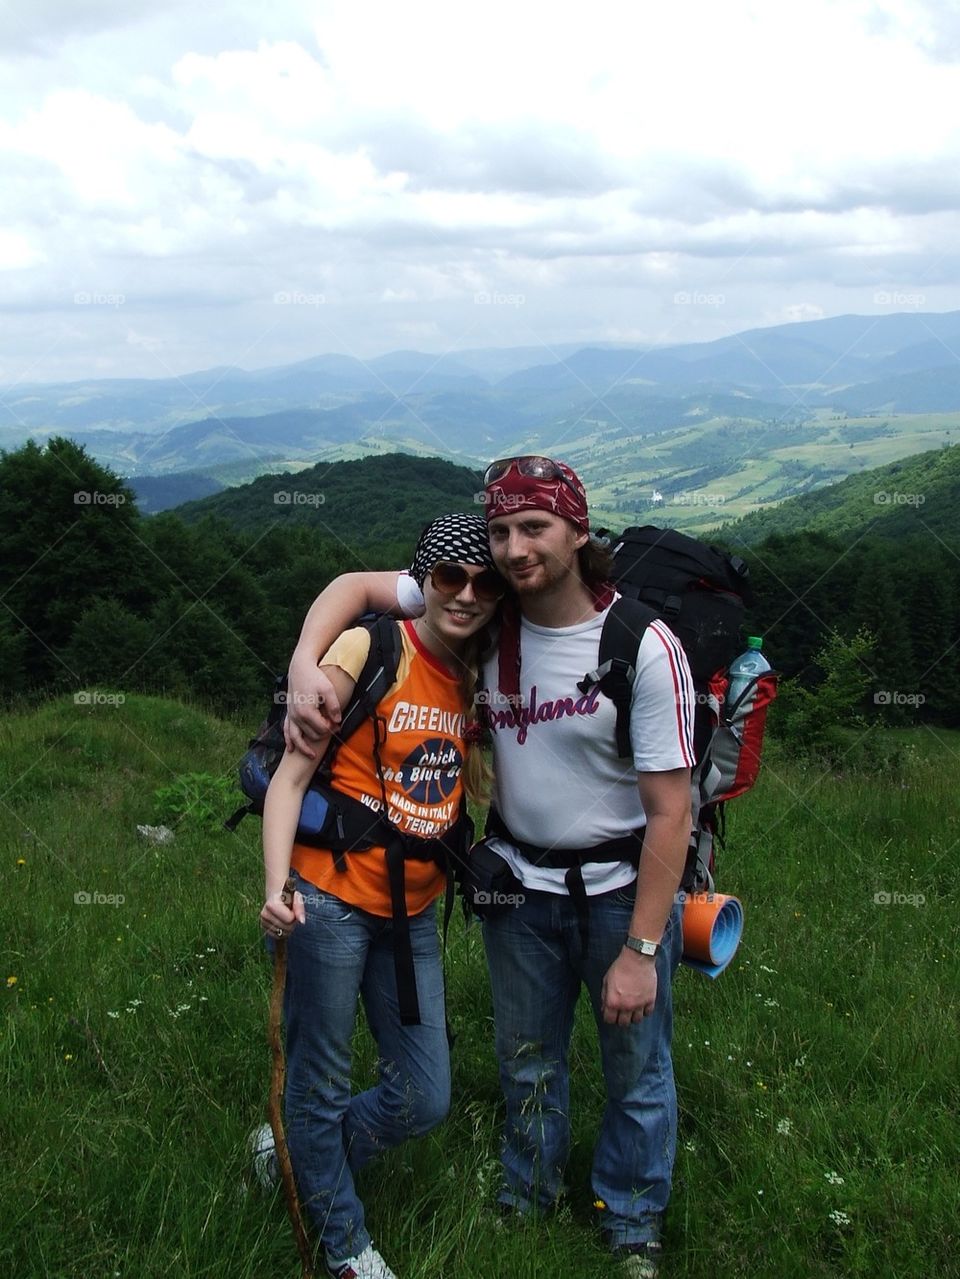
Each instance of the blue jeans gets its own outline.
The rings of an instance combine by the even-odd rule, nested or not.
[[[450,1076],[442,972],[434,909],[409,918],[421,1025],[400,1025],[393,952],[392,920],[367,913],[319,890],[294,872],[297,888],[305,898],[306,924],[295,927],[289,938],[285,1005],[287,1070],[285,1100],[286,1134],[301,1199],[330,1258],[340,1261],[359,1253],[370,1241],[353,1175],[377,1154],[438,1125],[449,1112]],[[379,1051],[378,1084],[357,1095],[351,1096],[351,1047],[359,995]]]
[[[658,992],[654,1013],[628,1028],[604,1024],[600,1007],[602,979],[621,949],[629,927],[635,892],[633,885],[589,898],[589,951],[583,955],[575,907],[568,896],[525,890],[522,904],[484,922],[484,936],[493,993],[497,1053],[506,1105],[506,1122],[502,1152],[505,1179],[500,1201],[523,1211],[549,1209],[559,1197],[570,1144],[568,1050],[581,983],[587,987],[597,1024],[607,1100],[592,1166],[592,1191],[605,1204],[600,1222],[612,1247],[659,1238],[662,1214],[669,1199],[676,1144],[677,1106],[670,1048],[672,1031],[671,981],[683,947],[679,906],[673,908],[657,959]]]

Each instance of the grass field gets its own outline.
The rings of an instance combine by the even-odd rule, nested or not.
[[[0,735],[3,1034],[0,1275],[57,1279],[243,1279],[300,1274],[281,1198],[245,1189],[245,1137],[262,1116],[270,1061],[264,1032],[270,973],[256,927],[262,887],[257,824],[248,820],[235,836],[206,832],[187,816],[170,846],[148,845],[134,829],[155,819],[153,791],[185,773],[231,774],[249,729],[163,699],[129,696],[122,705],[76,706],[66,698],[5,720]],[[683,968],[676,983],[675,1058],[682,1114],[664,1278],[958,1275],[958,914],[955,870],[960,833],[958,736],[917,729],[914,760],[902,781],[822,776],[773,759],[756,790],[731,808],[720,885],[745,901],[746,935],[735,964],[715,983]],[[441,1130],[388,1156],[361,1184],[371,1230],[401,1279],[496,1279],[502,1275],[592,1279],[612,1273],[591,1220],[589,1162],[603,1097],[592,1025],[583,1007],[574,1035],[570,1201],[557,1218],[517,1228],[494,1214],[500,1113],[489,1000],[479,935],[455,920],[448,962],[450,1012],[456,1029],[453,1114]],[[376,1057],[362,1026],[356,1053],[357,1083],[370,1079]]]

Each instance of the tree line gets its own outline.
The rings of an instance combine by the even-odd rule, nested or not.
[[[410,517],[391,540],[381,535],[365,544],[332,536],[329,528],[293,521],[243,528],[211,516],[189,525],[174,512],[144,517],[126,483],[70,440],[55,437],[43,448],[32,442],[0,457],[0,676],[8,698],[98,687],[196,698],[221,711],[258,708],[287,662],[308,606],[322,587],[340,572],[407,564],[418,527],[447,503],[428,482],[419,495],[408,483],[402,498]],[[851,538],[804,532],[769,538],[739,552],[749,562],[756,598],[747,629],[765,636],[765,652],[776,669],[814,690],[825,674],[816,659],[834,633],[851,641],[858,635],[857,660],[866,675],[862,709],[900,723],[915,719],[960,726],[960,548],[935,536]],[[379,474],[368,491],[356,487],[356,506],[377,511]]]

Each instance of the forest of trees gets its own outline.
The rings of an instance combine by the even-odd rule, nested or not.
[[[321,525],[287,519],[246,529],[209,516],[189,525],[174,512],[144,517],[125,483],[70,440],[56,438],[43,448],[32,442],[0,457],[0,676],[7,698],[98,688],[194,696],[221,710],[257,710],[286,663],[308,606],[321,588],[341,571],[407,564],[418,526],[442,510],[469,504],[462,494],[455,503],[435,460],[404,459],[402,520],[393,539],[358,539],[369,509],[368,527],[379,525],[384,469],[393,466],[391,459],[371,458],[370,488],[363,489],[364,463],[349,464],[356,520],[343,541],[325,516]],[[866,630],[874,639],[862,658],[868,673],[863,710],[901,723],[905,718],[960,725],[960,554],[946,538],[919,535],[893,540],[794,532],[743,550],[729,542],[749,562],[757,599],[748,629],[766,636],[765,649],[775,669],[813,685],[822,675],[813,661],[832,631],[849,638]],[[421,491],[411,480],[417,466],[424,468]]]
[[[45,449],[31,443],[0,458],[0,536],[4,548],[0,580],[0,676],[8,695],[100,687],[194,695],[223,710],[262,702],[276,672],[284,669],[307,607],[321,588],[339,572],[404,563],[411,549],[408,542],[387,543],[357,552],[301,522],[245,533],[212,518],[189,525],[173,514],[142,517],[127,485],[69,440],[55,437]]]

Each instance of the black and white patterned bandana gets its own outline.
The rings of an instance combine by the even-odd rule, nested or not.
[[[421,589],[427,575],[436,563],[440,561],[490,568],[495,567],[491,553],[485,519],[477,514],[451,513],[437,518],[424,528],[417,543],[409,573]]]

